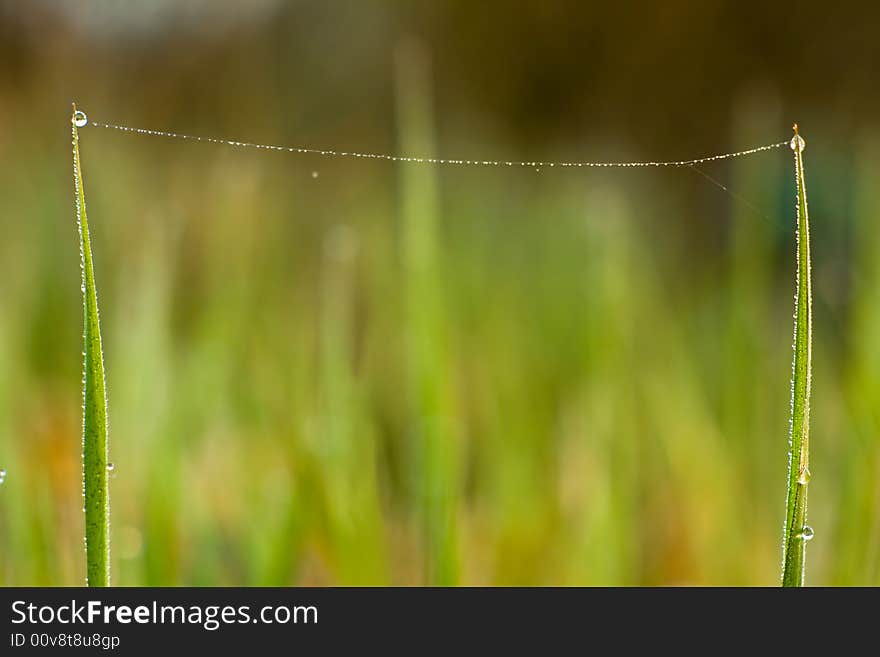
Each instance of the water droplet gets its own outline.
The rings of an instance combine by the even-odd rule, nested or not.
[[[74,114],[74,125],[79,128],[80,127],[84,127],[88,124],[88,120],[87,116],[83,111],[77,110]]]
[[[809,525],[805,525],[802,529],[802,532],[797,536],[805,541],[809,541],[813,539],[814,535],[814,531]]]
[[[809,468],[805,468],[799,472],[798,483],[802,485],[806,485],[810,482],[811,474]]]
[[[319,172],[317,171],[312,171],[311,176],[313,179],[317,179],[319,176]]]
[[[0,469],[0,484],[3,484],[5,480],[6,476],[6,470],[4,469]]]
[[[108,462],[106,468],[108,472],[110,472],[114,471],[115,467],[115,466],[112,462]]]
[[[790,146],[793,151],[798,151],[802,152],[805,148],[805,140],[798,134],[793,137],[790,143]]]

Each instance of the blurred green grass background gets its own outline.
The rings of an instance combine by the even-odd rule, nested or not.
[[[83,128],[81,146],[105,342],[111,426],[113,582],[122,585],[451,584],[777,584],[784,505],[794,272],[794,174],[787,148],[704,167],[748,203],[740,202],[688,169],[619,171],[441,168],[266,153]],[[81,304],[69,150],[69,101],[74,99],[95,120],[259,142],[482,159],[678,159],[781,141],[795,118],[802,124],[814,243],[815,317],[812,481],[807,583],[880,585],[880,333],[876,91],[869,82],[878,55],[862,51],[871,25],[822,16],[825,37],[844,51],[811,50],[796,34],[816,27],[819,14],[807,2],[788,35],[776,32],[786,15],[739,20],[735,3],[665,5],[663,22],[613,9],[447,2],[421,9],[402,3],[265,2],[246,10],[223,1],[192,15],[164,2],[113,11],[111,3],[1,5],[0,170],[3,236],[0,249],[0,466],[9,472],[0,490],[0,585],[79,585],[83,580],[80,445]],[[623,55],[618,48],[637,25],[643,38]]]

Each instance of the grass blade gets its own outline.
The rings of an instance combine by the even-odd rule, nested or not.
[[[403,223],[403,259],[406,270],[406,309],[408,372],[413,390],[412,409],[414,424],[414,471],[417,481],[415,486],[425,560],[425,584],[452,587],[459,581],[457,507],[459,500],[459,464],[458,439],[453,419],[456,415],[450,381],[450,353],[449,336],[445,327],[446,303],[443,291],[438,229],[438,182],[435,170],[404,165],[401,169],[401,200]],[[408,41],[400,44],[397,56],[397,103],[401,148],[434,156],[434,124],[429,57],[418,42]]]
[[[806,146],[795,123],[791,145],[794,152],[797,194],[797,290],[795,307],[794,346],[792,385],[788,487],[786,519],[784,531],[782,586],[804,586],[805,545],[812,537],[814,531],[806,524],[807,506],[807,490],[810,478],[809,461],[809,406],[811,387],[812,311],[809,223],[802,152]]]
[[[74,104],[72,117],[73,159],[77,217],[80,239],[84,317],[84,355],[83,378],[84,399],[83,414],[83,486],[85,517],[85,533],[87,580],[88,586],[109,586],[110,525],[108,483],[108,442],[107,407],[104,366],[97,297],[79,151],[78,126],[84,125],[85,115],[77,110]]]

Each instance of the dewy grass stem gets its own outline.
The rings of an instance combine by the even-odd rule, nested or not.
[[[85,518],[86,572],[88,586],[109,586],[110,522],[108,483],[108,441],[107,408],[104,366],[97,296],[79,150],[78,127],[86,125],[87,119],[84,113],[77,111],[74,103],[71,118],[76,211],[80,240],[84,318],[83,415],[83,487]]]
[[[782,585],[787,587],[804,585],[805,545],[813,537],[813,530],[806,524],[807,510],[807,492],[810,479],[809,458],[809,407],[811,387],[812,316],[810,245],[809,224],[803,160],[804,141],[795,123],[791,145],[794,155],[797,190],[797,290],[795,303],[790,436],[787,506],[783,540],[783,562]]]

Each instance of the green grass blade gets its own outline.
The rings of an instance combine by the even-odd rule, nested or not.
[[[406,269],[406,308],[408,375],[413,389],[412,408],[414,424],[414,472],[417,479],[416,494],[425,560],[425,584],[450,587],[458,583],[460,567],[458,550],[459,528],[456,521],[460,481],[458,439],[453,419],[456,415],[450,383],[450,345],[445,321],[447,310],[443,291],[438,229],[439,210],[437,174],[433,169],[405,166],[401,170],[401,205],[403,220],[403,262]],[[418,42],[403,42],[397,52],[397,104],[401,150],[424,153],[431,157],[434,152],[434,123],[429,58]]]
[[[784,531],[782,586],[802,586],[804,582],[805,546],[814,532],[806,525],[807,507],[807,490],[810,478],[809,461],[809,406],[811,387],[812,309],[809,225],[802,152],[805,146],[795,123],[793,143],[797,189],[797,289],[795,312],[789,466],[786,520]]]
[[[87,580],[88,586],[109,586],[110,528],[108,481],[108,431],[104,365],[97,298],[80,159],[77,121],[78,115],[74,104],[72,122],[73,156],[77,219],[80,239],[84,317],[84,356],[83,379],[84,395],[83,418],[83,486],[85,517],[85,533]]]

